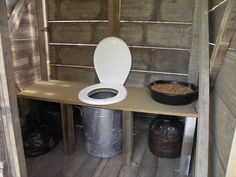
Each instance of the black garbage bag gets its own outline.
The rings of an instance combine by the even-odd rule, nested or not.
[[[33,156],[37,156],[49,152],[57,145],[61,138],[58,134],[58,131],[52,127],[51,126],[47,126],[43,125],[41,127],[36,129],[27,136],[24,140],[24,145],[25,155],[30,157]]]
[[[25,151],[25,155],[29,157],[41,155],[51,151],[58,143],[61,140],[62,136],[62,130],[60,113],[60,109],[59,105],[55,104],[45,103],[41,108],[40,114],[38,116],[37,114],[32,112],[27,115],[21,122],[22,133],[24,150]]]
[[[36,129],[40,127],[42,125],[42,121],[37,113],[33,112],[31,112],[25,117],[21,118],[20,122],[21,124],[21,130],[23,139],[24,141],[25,137]]]
[[[180,156],[182,143],[184,124],[177,118],[174,118],[171,116],[159,116],[150,123],[149,134],[149,139],[148,141],[150,150],[155,156],[160,157],[171,158],[175,158]]]

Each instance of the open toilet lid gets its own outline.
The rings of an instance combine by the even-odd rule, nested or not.
[[[104,83],[114,85],[123,85],[125,82],[127,78],[131,68],[131,56],[130,51],[126,43],[122,40],[118,38],[114,37],[109,37],[104,39],[100,42],[96,48],[94,55],[94,64],[97,75],[101,83]]]

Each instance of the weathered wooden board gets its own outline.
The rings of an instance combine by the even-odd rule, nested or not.
[[[235,91],[236,85],[236,76],[235,78],[236,70],[236,52],[232,52],[228,51],[228,53],[219,73],[215,84],[215,88],[218,94],[220,94],[221,97],[227,105],[232,113],[235,114],[236,114],[236,89]]]
[[[139,171],[138,172],[137,177],[154,177],[156,172],[157,163],[157,159],[156,158],[150,151],[148,147],[147,145],[144,153],[144,157],[141,162],[139,167]],[[145,170],[148,169],[150,170]],[[145,146],[144,144],[143,146]]]
[[[154,46],[184,48],[190,49],[191,45],[191,40],[192,26],[190,25],[185,25],[163,24],[151,24],[129,23],[121,23],[121,38],[125,40],[128,44],[129,45]]]
[[[143,88],[127,87],[128,95],[127,99],[119,103],[109,105],[99,106],[95,106],[100,108],[120,110],[125,111],[140,112],[147,113],[173,115],[177,116],[192,117],[197,117],[198,115],[195,109],[196,102],[187,105],[179,106],[172,106],[159,103],[153,100],[150,95],[148,88]],[[66,81],[52,80],[49,81],[41,81],[31,86],[27,87],[21,92],[17,94],[20,97],[31,99],[48,101],[61,103],[68,104],[86,106],[92,106],[81,102],[78,98],[78,94],[81,89],[86,87],[92,83],[76,82]]]
[[[51,69],[52,79],[66,80],[70,81],[74,81],[89,82],[94,83],[98,82],[97,76],[94,69],[80,68],[59,67],[58,67],[52,66]],[[170,80],[187,81],[187,76],[180,76],[173,74],[173,75],[147,73],[143,72],[130,72],[130,73],[127,79],[126,84],[128,86],[138,87],[142,87],[146,86],[151,82],[155,81],[156,80]]]
[[[213,141],[212,138],[213,135],[211,133],[210,138],[211,136],[210,140],[209,153],[209,158],[211,163],[209,165],[209,176],[214,177],[221,177],[225,176],[225,168],[223,166],[222,162],[220,158],[219,153],[216,147],[216,146]]]
[[[152,71],[168,72],[183,73],[187,74],[188,72],[189,55],[189,51],[168,50],[150,49],[144,49],[130,48],[132,57],[132,69],[142,70],[147,71],[151,70]],[[51,59],[51,63],[62,64],[74,65],[83,66],[93,66],[93,58],[95,47],[79,46],[51,46],[50,49]],[[175,65],[172,64],[175,63]]]
[[[188,22],[192,22],[192,14],[193,10],[194,0],[183,0],[173,1],[169,0],[163,1],[148,0],[144,1],[134,0],[122,0],[121,3],[121,20],[136,21],[173,21]],[[184,11],[186,13],[183,13],[183,9]]]
[[[31,56],[39,56],[38,46],[37,43],[38,41],[36,40],[32,40],[28,39],[30,40],[16,41],[11,41],[11,51],[14,53],[13,57],[13,61],[16,60],[17,60]]]
[[[50,57],[51,63],[62,64],[66,64],[84,66],[93,66],[93,57],[95,49],[95,47],[81,46],[50,46]]]
[[[12,62],[11,58],[9,34],[8,21],[6,5],[6,1],[0,1],[0,69],[1,67],[0,74],[0,85],[1,89],[0,94],[0,103],[1,111],[0,116],[1,122],[4,128],[4,139],[6,144],[7,156],[7,170],[10,177],[16,177],[27,176],[26,166],[25,163],[23,147],[19,118],[19,114],[17,106],[17,101],[16,97],[14,80]]]
[[[62,0],[49,0],[51,1],[47,1],[48,11],[48,16],[49,20],[107,20],[108,18],[108,0],[66,0],[68,1]]]
[[[37,81],[41,80],[41,76],[40,75],[41,71],[40,70],[40,66],[37,66],[33,68],[31,67],[24,69],[19,70],[14,72],[15,80],[18,85],[23,88],[24,87],[31,85]]]
[[[210,129],[213,136],[213,143],[215,144],[219,154],[219,157],[222,162],[223,167],[226,169],[228,161],[231,145],[236,124],[236,118],[234,114],[232,114],[232,113],[228,107],[227,103],[224,102],[219,94],[220,93],[213,92],[212,94],[212,98],[211,103],[212,103],[211,107],[212,113],[211,111],[212,118],[211,122],[211,127]]]
[[[210,83],[209,76],[209,32],[208,25],[209,27],[208,8],[208,1],[202,0],[198,0],[199,6],[199,28],[199,45],[198,49],[199,53],[199,83],[198,110],[198,115],[199,119],[197,128],[196,151],[195,175],[197,177],[208,176],[209,171],[208,170],[209,160],[208,156],[209,148],[209,116],[210,112],[209,107],[210,102],[209,97],[210,97],[209,92],[210,92],[209,83]],[[201,133],[204,132],[204,134]]]
[[[236,33],[234,33],[234,35],[231,41],[230,48],[235,49],[236,49]]]
[[[27,7],[23,16],[20,24],[15,34],[14,39],[33,39],[37,38],[36,28],[36,24],[35,9],[34,2]]]
[[[30,177],[43,177],[41,176],[50,177],[79,177],[83,176],[90,177],[137,177],[137,174],[141,175],[141,174],[145,175],[150,171],[152,171],[152,177],[155,177],[155,174],[156,173],[161,174],[157,177],[176,177],[170,172],[174,172],[174,168],[178,166],[178,159],[158,159],[159,163],[149,164],[145,162],[150,162],[157,158],[150,153],[147,144],[147,132],[140,132],[139,128],[144,129],[144,127],[148,127],[148,119],[144,119],[146,120],[140,122],[138,119],[137,127],[135,127],[135,132],[139,132],[134,137],[134,154],[131,166],[121,166],[122,159],[121,154],[111,158],[107,159],[98,159],[90,156],[85,150],[83,146],[82,135],[82,131],[80,128],[76,129],[77,135],[77,142],[76,149],[75,153],[71,156],[67,156],[63,154],[62,149],[62,143],[59,143],[59,145],[49,153],[33,158],[27,159],[28,169]],[[157,168],[153,169],[154,165]],[[142,177],[148,177],[147,175]],[[146,165],[146,168],[143,167]],[[95,161],[92,163],[91,161]],[[89,164],[85,164],[89,162]]]
[[[215,84],[214,83],[221,66],[222,65],[231,41],[234,33],[236,30],[236,1],[234,0],[229,0],[225,9],[225,11],[220,27],[219,32],[217,36],[215,47],[214,47],[210,61],[210,71],[211,85]]]
[[[64,80],[73,81],[89,82],[94,83],[98,82],[98,80],[94,69],[89,69],[77,68],[73,68],[55,67],[51,67],[51,74],[52,79]]]
[[[222,19],[224,14],[226,5],[228,3],[224,3],[213,11],[209,12],[209,17],[211,20],[210,19],[209,24],[210,30],[209,28],[210,34],[210,42],[215,43],[216,41],[217,34],[218,34],[221,22]]]
[[[109,36],[110,34],[108,23],[92,23],[86,22],[88,23],[72,23],[68,24],[62,23],[53,23],[49,25],[50,30],[49,34],[50,38],[50,42],[57,42],[76,43],[83,43],[88,44],[90,43],[95,44],[99,42],[102,39]]]

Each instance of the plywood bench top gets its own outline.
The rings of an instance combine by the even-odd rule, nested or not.
[[[128,97],[123,101],[119,103],[114,104],[105,106],[93,106],[91,107],[95,107],[111,109],[127,111],[148,113],[157,114],[174,115],[178,116],[191,117],[197,117],[198,115],[195,110],[195,106],[196,102],[188,105],[180,106],[172,106],[158,103],[151,98],[148,88],[140,88],[128,87],[127,89],[128,93]],[[20,97],[31,99],[47,101],[76,105],[84,106],[92,106],[87,104],[80,102],[78,96],[79,91],[85,87],[92,84],[80,82],[70,81],[51,80],[49,81],[40,81],[28,87],[24,88],[23,91],[18,93],[17,96]]]

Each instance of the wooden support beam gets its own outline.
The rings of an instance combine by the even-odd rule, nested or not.
[[[72,154],[74,152],[75,148],[75,133],[74,124],[73,113],[73,109],[72,105],[64,104],[61,103],[61,114],[62,122],[63,134],[64,146],[64,150],[65,154]]]
[[[188,73],[188,82],[192,83],[196,85],[198,85],[199,67],[199,31],[199,22],[200,24],[199,15],[200,17],[199,8],[199,4],[197,0],[195,1],[194,10],[193,22],[192,33],[192,40],[191,49],[189,65]]]
[[[210,63],[210,70],[211,86],[213,86],[220,68],[223,63],[225,57],[232,38],[236,30],[236,0],[228,0],[224,15],[222,19],[221,24],[218,35],[217,36],[216,43],[211,56]]]
[[[195,177],[208,177],[208,173],[209,149],[209,81],[209,40],[208,17],[208,1],[204,0],[197,0],[199,4],[200,21],[199,26],[200,31],[199,36],[199,51],[198,49],[199,55],[199,87],[198,110],[198,116],[197,135],[196,154],[195,173]]]
[[[48,63],[50,54],[49,55],[48,32],[47,13],[46,5],[45,0],[36,0],[36,10],[37,16],[36,14],[37,19],[37,23],[38,39],[40,56],[41,74],[41,78],[46,81],[49,80],[49,75],[50,75],[49,71],[49,67]]]
[[[131,160],[133,152],[133,116],[132,112],[128,111],[123,111],[123,165],[131,165]]]
[[[114,36],[119,37],[120,35],[120,10],[121,0],[111,0],[107,1],[109,2],[109,9],[108,13],[109,17],[108,17],[111,33],[110,31],[111,36]]]
[[[4,135],[6,147],[7,161],[7,167],[10,172],[8,176],[17,177],[27,177],[27,173],[24,153],[21,133],[19,115],[16,96],[15,87],[15,82],[13,74],[13,70],[11,56],[9,33],[8,21],[6,9],[6,1],[0,1],[0,69],[0,118],[2,123],[3,129]]]
[[[10,38],[14,38],[16,32],[20,24],[24,13],[27,6],[29,5],[30,1],[31,0],[18,0],[15,7],[12,12],[11,16],[9,18],[8,22],[10,34]]]

